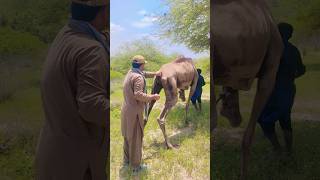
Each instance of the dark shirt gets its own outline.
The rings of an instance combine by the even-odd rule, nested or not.
[[[205,82],[203,76],[199,74],[199,78],[197,82],[196,91],[202,91],[202,86],[206,85],[205,84]]]
[[[196,97],[197,97],[201,96],[202,92],[202,86],[206,85],[205,84],[205,82],[203,77],[200,73],[199,76],[197,83],[196,88],[194,95]]]
[[[283,115],[290,115],[291,110],[294,100],[296,90],[294,82],[295,78],[299,77],[305,73],[305,67],[302,63],[301,57],[299,51],[295,46],[288,42],[284,43],[285,47],[281,58],[280,63],[277,74],[275,85],[272,94],[269,99],[267,104],[262,114],[262,121],[266,121],[266,119],[276,120],[278,118]]]
[[[286,42],[282,57],[281,58],[280,64],[278,69],[276,81],[276,84],[280,83],[283,85],[290,85],[294,84],[294,80],[305,73],[305,67],[302,63],[302,61],[301,56],[299,51],[294,45],[289,42]]]

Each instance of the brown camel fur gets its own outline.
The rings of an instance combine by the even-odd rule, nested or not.
[[[188,100],[187,99],[185,110],[185,117],[186,119],[189,107],[189,103],[192,96],[194,94],[197,83],[198,78],[198,74],[194,64],[191,58],[179,57],[173,61],[162,66],[159,71],[162,73],[161,77],[155,77],[151,93],[154,94],[156,93],[159,94],[162,88],[164,89],[166,98],[164,106],[157,120],[164,137],[167,148],[174,148],[174,146],[170,143],[166,133],[165,124],[165,120],[167,115],[172,108],[177,103],[178,99],[178,93],[181,100],[185,101],[184,91],[190,88]],[[155,102],[156,101],[152,101],[149,106],[148,115],[149,115]]]
[[[245,131],[242,142],[241,168],[240,179],[247,179],[248,165],[250,148],[254,134],[256,123],[273,89],[275,78],[283,48],[281,37],[276,24],[274,22],[267,4],[264,0],[215,0],[211,2],[211,37],[213,52],[213,77],[215,85],[220,85],[224,87],[225,96],[221,112],[222,115],[228,118],[232,126],[240,126],[241,118],[239,107],[238,90],[249,90],[254,79],[258,78],[257,89],[248,125]],[[212,118],[212,131],[215,127],[216,123],[216,113]]]

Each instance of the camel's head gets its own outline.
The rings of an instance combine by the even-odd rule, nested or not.
[[[183,90],[180,90],[179,93],[179,97],[184,103],[186,101],[185,94]]]
[[[161,81],[161,77],[157,76],[154,79],[154,80],[152,88],[151,94],[160,94],[161,90],[163,87]],[[150,113],[156,101],[154,100],[149,103],[149,107],[147,115],[149,116]]]
[[[238,90],[233,89],[228,87],[224,87],[223,94],[219,95],[222,99],[222,107],[220,113],[220,114],[228,119],[232,127],[239,127],[242,121],[242,119],[239,107],[239,97]]]

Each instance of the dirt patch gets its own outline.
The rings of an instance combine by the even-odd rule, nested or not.
[[[185,136],[191,135],[192,134],[194,129],[193,126],[189,126],[184,128],[174,130],[173,133],[168,137],[171,138],[179,138]]]
[[[320,122],[320,114],[318,113],[307,113],[293,112],[291,117],[293,117],[291,118],[295,121],[305,121]]]
[[[244,129],[242,128],[230,128],[232,129],[226,128],[216,128],[213,133],[213,137],[215,137],[215,139],[219,139],[220,142],[231,144],[236,143],[240,143],[242,139],[244,133]]]

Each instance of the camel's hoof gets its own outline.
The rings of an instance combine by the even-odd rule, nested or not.
[[[232,127],[239,127],[242,121],[242,118],[240,113],[235,113],[229,112],[223,109],[220,112],[221,115],[228,119]]]
[[[179,148],[179,145],[177,144],[166,143],[167,150],[168,149],[173,149],[174,150]]]
[[[185,125],[188,126],[189,126],[190,122],[187,120],[185,120]]]

